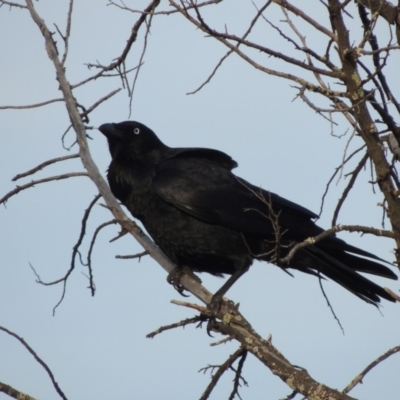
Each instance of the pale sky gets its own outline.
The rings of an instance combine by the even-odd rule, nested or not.
[[[209,364],[221,364],[239,347],[235,342],[215,347],[209,345],[222,337],[209,338],[205,330],[191,326],[163,333],[151,340],[144,336],[160,326],[194,316],[190,310],[170,304],[171,299],[182,299],[166,281],[166,273],[148,256],[139,261],[114,259],[116,254],[134,254],[143,250],[131,237],[126,236],[116,242],[108,243],[120,231],[114,225],[100,232],[92,257],[96,294],[93,298],[88,290],[87,269],[78,263],[68,282],[65,298],[53,317],[52,312],[62,293],[61,285],[47,287],[37,284],[30,263],[45,282],[61,278],[69,268],[72,248],[78,239],[83,213],[98,191],[88,178],[81,177],[36,186],[10,199],[0,210],[1,231],[0,324],[22,336],[49,366],[68,399],[198,399],[210,381],[210,375],[197,372]],[[347,134],[339,139],[330,134],[330,125],[299,99],[294,100],[297,92],[291,83],[257,71],[234,54],[225,62],[211,82],[195,95],[185,95],[203,82],[226,51],[222,45],[198,31],[179,15],[154,18],[143,66],[136,85],[131,118],[149,125],[168,146],[217,148],[232,156],[240,165],[234,172],[251,182],[318,212],[327,181],[341,161],[351,130],[340,118],[335,134]],[[327,282],[324,287],[345,331],[344,336],[328,308],[317,279],[295,272],[292,278],[274,266],[256,262],[250,270],[228,293],[257,331],[264,336],[272,335],[272,341],[292,363],[306,368],[312,377],[333,388],[343,389],[367,364],[400,342],[400,306],[386,303],[378,310],[355,297],[337,285]],[[30,104],[60,97],[53,67],[46,54],[42,36],[26,10],[11,9],[4,5],[0,10],[0,42],[2,58],[0,80],[0,106]],[[61,146],[61,136],[70,123],[62,102],[45,107],[29,110],[1,110],[2,142],[0,149],[0,197],[15,187],[12,178],[48,159],[74,153],[76,149],[66,152]],[[138,15],[107,5],[107,1],[77,1],[74,7],[71,39],[66,71],[71,83],[79,82],[95,72],[86,68],[85,63],[110,63],[122,50]],[[44,371],[15,339],[0,331],[0,381],[40,399],[58,399],[57,395]],[[380,227],[382,196],[373,194],[367,182],[371,180],[369,166],[357,183],[339,217],[338,223]],[[400,355],[395,355],[374,370],[350,395],[365,400],[396,400],[400,391]],[[239,390],[243,399],[280,399],[290,394],[290,389],[249,354],[243,373],[250,386]],[[250,1],[233,0],[203,11],[209,22],[221,30],[227,24],[229,31],[242,34],[256,11]],[[95,127],[107,122],[119,122],[129,118],[129,98],[124,90],[90,114],[90,125]],[[78,102],[88,108],[101,97],[122,85],[117,77],[93,82],[75,91]],[[340,233],[341,238],[392,262],[393,243],[386,239]],[[43,0],[33,4],[52,30],[55,22],[63,31],[68,2]],[[105,138],[97,130],[91,130],[89,146],[100,171],[105,174],[110,158]],[[18,181],[20,185],[43,177],[84,170],[78,159],[51,166],[31,177]],[[328,229],[337,200],[348,181],[333,182],[319,225]],[[85,258],[94,231],[98,225],[111,219],[111,214],[98,204],[91,215],[82,251]],[[253,36],[282,51],[292,48],[285,42],[273,43],[277,38],[265,22],[260,21]],[[210,397],[214,400],[229,398],[233,375],[227,373]],[[208,289],[215,292],[224,280],[202,274],[201,278]],[[137,64],[142,48],[142,35],[128,58],[129,67]],[[255,52],[258,61],[269,67],[289,69],[273,59]],[[313,2],[320,24],[327,23],[326,13],[320,2]],[[266,14],[276,23],[284,17],[277,7],[271,7]],[[398,291],[399,283],[376,278],[376,282]],[[134,9],[146,8],[146,1],[126,1]],[[356,137],[349,145],[348,154],[363,143]],[[318,39],[310,33],[307,38],[321,48]],[[66,135],[66,144],[74,141],[73,131]],[[350,173],[359,158],[344,170]]]

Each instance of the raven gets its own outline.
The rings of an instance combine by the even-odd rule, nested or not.
[[[139,122],[127,121],[119,123],[105,123],[98,128],[107,138],[112,159],[107,176],[111,191],[144,226],[157,245],[178,267],[169,275],[176,288],[181,288],[176,278],[185,266],[196,272],[206,272],[218,276],[225,274],[232,275],[213,297],[213,301],[219,301],[236,280],[248,270],[254,259],[271,262],[285,270],[291,268],[320,277],[324,276],[333,280],[366,302],[377,305],[381,298],[391,301],[396,301],[387,291],[358,273],[362,272],[394,279],[398,277],[388,268],[377,261],[384,261],[372,254],[349,244],[333,235],[297,251],[289,261],[280,262],[296,244],[324,232],[313,221],[317,215],[303,207],[268,191],[259,188],[230,172],[238,165],[230,156],[220,151],[206,148],[171,148],[162,143],[153,131]]]

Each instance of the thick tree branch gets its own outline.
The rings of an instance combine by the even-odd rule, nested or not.
[[[388,214],[396,237],[400,238],[400,202],[396,194],[396,189],[391,177],[391,167],[386,158],[381,140],[377,134],[377,129],[367,107],[367,98],[362,87],[362,82],[357,69],[356,55],[351,47],[349,37],[349,32],[343,20],[341,4],[339,0],[329,0],[329,8],[332,21],[338,36],[337,45],[345,76],[345,81],[350,97],[354,112],[354,116],[360,129],[361,135],[367,146],[367,151],[374,165],[377,178],[377,182],[383,194],[388,205]],[[397,240],[397,246],[400,247],[400,239]]]
[[[0,392],[2,392],[11,397],[17,400],[37,400],[29,395],[22,392],[8,385],[1,382],[0,383]]]

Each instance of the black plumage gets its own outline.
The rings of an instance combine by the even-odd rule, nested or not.
[[[144,226],[155,242],[178,267],[186,266],[196,272],[207,272],[214,275],[231,274],[230,278],[215,295],[221,297],[241,275],[248,270],[254,259],[272,262],[285,269],[289,268],[315,275],[328,277],[369,303],[376,304],[383,298],[391,301],[395,301],[387,291],[358,273],[363,272],[393,279],[398,278],[389,268],[383,265],[375,255],[350,245],[335,236],[331,236],[298,251],[288,264],[280,262],[294,245],[323,232],[313,221],[317,216],[305,208],[273,193],[261,189],[234,175],[231,170],[238,165],[231,157],[217,150],[202,148],[171,148],[163,144],[151,129],[138,122],[127,122],[103,124],[99,129],[107,138],[112,159],[108,172],[108,182],[113,193]]]

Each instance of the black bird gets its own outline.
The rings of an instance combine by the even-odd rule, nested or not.
[[[387,267],[378,262],[382,260],[370,253],[350,245],[335,236],[330,236],[314,244],[300,249],[288,263],[280,262],[294,245],[323,232],[313,221],[317,215],[303,207],[273,193],[261,189],[234,175],[231,170],[238,165],[231,157],[221,151],[204,148],[171,148],[163,144],[151,129],[138,122],[126,121],[119,123],[102,124],[99,129],[107,137],[112,160],[108,172],[108,180],[112,192],[144,226],[155,242],[170,259],[180,268],[186,266],[196,272],[207,272],[217,276],[230,273],[230,278],[215,294],[213,300],[218,301],[239,277],[248,270],[254,259],[272,262],[285,270],[290,268],[314,275],[328,277],[368,303],[377,305],[381,298],[391,301],[396,301],[387,291],[358,273],[363,272],[397,280],[396,275]]]

